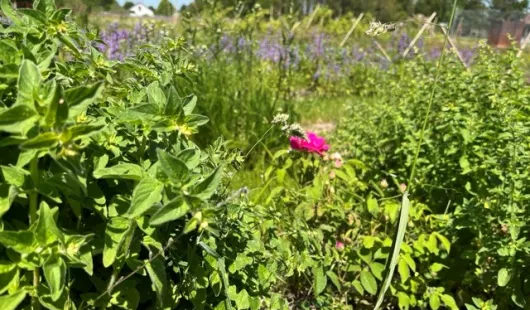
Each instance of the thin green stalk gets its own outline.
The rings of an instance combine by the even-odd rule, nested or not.
[[[30,162],[30,172],[34,187],[32,191],[29,196],[29,222],[30,226],[36,222],[37,218],[38,198],[38,194],[37,190],[39,177],[38,162],[38,158],[36,155]],[[40,282],[40,269],[36,268],[33,273],[33,285],[36,292]],[[40,309],[40,303],[36,295],[32,297],[31,305],[32,303],[32,309],[36,310]]]
[[[446,34],[443,45],[441,54],[438,60],[436,71],[435,79],[433,83],[432,90],[430,95],[426,113],[420,134],[420,138],[417,146],[408,183],[409,189],[404,192],[400,212],[399,220],[396,226],[396,233],[392,245],[390,255],[387,260],[385,268],[385,278],[380,288],[376,304],[373,310],[377,310],[381,307],[384,300],[384,295],[390,286],[400,253],[400,249],[405,235],[408,222],[410,203],[408,197],[408,193],[413,184],[417,162],[422,145],[433,102],[436,89],[440,76],[440,69],[444,61],[445,51],[448,40],[448,34]],[[457,0],[454,0],[449,25],[451,28],[456,10]]]
[[[445,57],[445,52],[448,40],[449,33],[448,32],[444,39],[441,54],[438,60],[436,69],[436,73],[428,104],[427,111],[425,116],[420,134],[420,138],[418,143],[409,178],[408,183],[409,188],[412,188],[413,180],[415,175],[417,162],[423,141],[432,106],[434,100],[434,96],[436,91],[436,86],[438,83],[440,76],[440,69],[444,61]],[[449,24],[449,30],[452,26],[454,17],[456,10],[457,0],[454,0],[450,19]]]

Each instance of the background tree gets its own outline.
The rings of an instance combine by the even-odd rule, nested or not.
[[[528,8],[529,2],[528,0],[492,0],[491,3],[491,8],[499,10],[504,12],[513,11],[520,11],[525,10]]]
[[[128,1],[126,1],[123,6],[124,9],[128,10],[135,5],[133,4],[135,3]]]
[[[156,14],[160,15],[169,16],[173,15],[174,11],[175,11],[174,7],[170,1],[168,0],[161,0],[161,1],[156,11]]]

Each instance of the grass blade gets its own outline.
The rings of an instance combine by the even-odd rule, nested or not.
[[[399,221],[397,225],[397,229],[396,234],[393,241],[390,256],[385,267],[386,273],[384,281],[379,292],[378,298],[374,310],[378,310],[384,300],[384,296],[389,287],[398,261],[401,245],[404,238],[405,233],[408,222],[410,202],[407,196],[409,192],[405,192],[403,195],[402,204],[400,212],[400,216]]]

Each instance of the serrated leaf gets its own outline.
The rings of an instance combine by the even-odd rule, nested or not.
[[[377,293],[377,283],[374,277],[369,271],[363,270],[360,274],[360,280],[363,287],[369,294],[374,295]]]
[[[149,178],[145,178],[140,181],[138,185],[134,188],[132,198],[131,205],[126,215],[131,219],[139,217],[151,208],[155,203],[159,202],[162,198],[162,192],[164,185],[160,182],[154,179]]]
[[[56,302],[60,297],[65,287],[66,280],[66,276],[67,268],[65,263],[61,257],[57,254],[49,257],[46,261],[43,266],[44,276],[49,287],[50,291],[51,299]]]
[[[315,297],[320,295],[320,293],[322,293],[326,287],[327,283],[327,279],[322,268],[320,267],[313,267],[312,271],[313,275],[313,292]]]

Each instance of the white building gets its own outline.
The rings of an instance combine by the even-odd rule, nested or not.
[[[130,8],[129,13],[130,11],[130,16],[137,17],[152,17],[155,15],[153,11],[142,4],[137,4]]]

